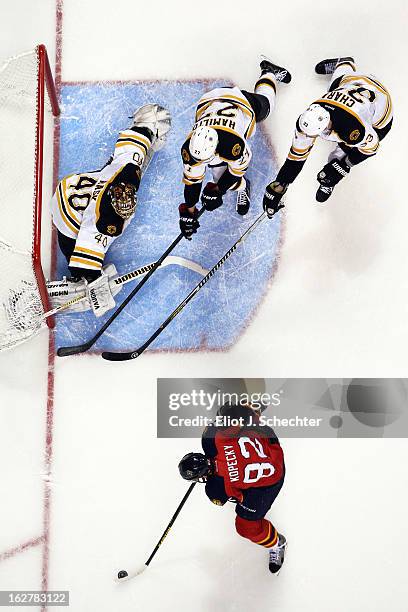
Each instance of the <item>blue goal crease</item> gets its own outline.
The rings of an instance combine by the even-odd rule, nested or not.
[[[129,118],[137,107],[150,102],[156,102],[169,109],[172,117],[172,128],[165,148],[154,156],[143,178],[139,192],[139,203],[135,216],[123,236],[119,237],[109,250],[105,261],[114,263],[119,273],[124,273],[157,260],[178,233],[178,205],[183,199],[182,168],[180,148],[194,121],[194,105],[206,90],[231,84],[224,81],[205,81],[193,80],[186,82],[163,82],[63,85],[62,90],[62,104],[59,178],[74,172],[84,172],[97,169],[104,165],[112,152],[118,132],[129,125]],[[271,223],[264,223],[247,239],[151,346],[151,350],[223,350],[234,344],[250,321],[265,293],[275,265],[279,247],[281,221],[278,217]],[[183,240],[172,254],[193,260],[209,270],[234,243],[260,212],[264,187],[277,170],[265,133],[259,128],[251,142],[253,157],[247,176],[251,181],[252,205],[247,217],[240,217],[235,210],[235,193],[228,193],[222,208],[204,214],[200,220],[201,226],[192,241]],[[132,349],[143,343],[202,278],[195,272],[183,267],[171,265],[157,271],[94,346],[95,351]],[[59,315],[56,327],[56,346],[79,344],[91,338],[113,311],[98,319],[90,312]],[[68,273],[65,259],[59,251],[57,265],[58,278]],[[136,284],[126,284],[115,299],[118,305]]]

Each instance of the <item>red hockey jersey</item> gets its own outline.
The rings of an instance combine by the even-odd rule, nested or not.
[[[238,437],[227,436],[220,431],[216,433],[214,441],[217,449],[217,454],[215,458],[216,474],[224,479],[225,492],[230,496],[240,500],[242,496],[240,490],[255,487],[264,487],[273,485],[282,478],[284,469],[284,461],[282,449],[278,443],[273,443],[266,437],[255,431],[245,430],[245,434]]]

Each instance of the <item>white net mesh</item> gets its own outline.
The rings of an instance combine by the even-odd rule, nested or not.
[[[34,218],[36,190],[35,183],[35,169],[37,161],[36,141],[38,73],[39,67],[39,52],[35,50],[10,59],[0,69],[0,326],[0,350],[13,347],[37,333],[44,324],[42,318],[43,310],[41,298],[33,268],[32,258],[34,245]],[[46,92],[45,97],[45,115],[49,114],[50,104]]]

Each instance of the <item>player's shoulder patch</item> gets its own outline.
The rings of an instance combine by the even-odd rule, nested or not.
[[[354,145],[360,144],[365,138],[366,131],[363,125],[353,126],[347,127],[342,136],[344,140],[347,144]]]
[[[345,143],[353,146],[360,143],[365,138],[365,129],[364,125],[353,110],[333,104],[332,105],[330,100],[319,100],[319,103],[330,112],[333,125],[333,129]]]
[[[358,129],[354,129],[350,134],[349,138],[352,142],[356,142],[360,138],[361,134],[361,131]]]
[[[185,164],[191,164],[192,160],[192,158],[189,150],[190,138],[188,138],[184,143],[181,148],[181,153],[182,159]]]
[[[125,220],[117,214],[112,205],[109,193],[105,191],[100,202],[99,215],[96,221],[96,227],[100,233],[113,237],[118,237],[123,231]]]
[[[189,136],[182,146],[181,149],[181,154],[183,162],[186,165],[193,166],[199,164],[203,162],[198,161],[191,155],[189,146],[190,144],[191,137]]]
[[[232,154],[234,157],[238,157],[241,153],[242,151],[242,147],[240,143],[237,143],[233,145],[232,150]]]
[[[242,156],[245,149],[245,143],[243,139],[237,134],[226,130],[221,129],[217,129],[219,140],[217,148],[217,153],[220,157],[229,161],[234,161],[238,159]]]
[[[113,237],[120,236],[123,230],[124,220],[119,218],[119,217],[115,212],[108,209],[108,211],[101,215],[97,221],[96,226],[99,232],[106,235]],[[113,219],[113,217],[118,217],[117,219]]]

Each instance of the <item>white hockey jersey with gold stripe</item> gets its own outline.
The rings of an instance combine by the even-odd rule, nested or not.
[[[82,268],[92,270],[100,270],[103,264],[105,254],[115,239],[123,233],[132,217],[125,219],[116,212],[111,204],[109,189],[116,182],[132,183],[138,189],[141,176],[141,170],[152,144],[152,132],[145,128],[132,128],[120,132],[111,161],[100,170],[66,176],[59,183],[51,202],[52,221],[60,233],[75,240],[75,247],[69,263],[69,268]]]
[[[356,150],[356,163],[365,158],[376,154],[380,144],[381,137],[381,131],[389,127],[393,117],[391,97],[386,88],[373,76],[358,75],[354,73],[343,77],[335,89],[330,90],[313,103],[321,104],[330,114],[333,127],[320,135],[322,139],[339,143]],[[278,175],[277,180],[286,183],[292,182],[297,175],[312,150],[316,137],[309,137],[302,132],[298,119],[290,151],[285,162]]]
[[[256,130],[256,122],[255,113],[248,100],[238,87],[226,87],[224,88],[217,88],[206,93],[200,98],[197,105],[193,130],[203,126],[215,129],[218,135],[218,144],[215,157],[211,160],[210,165],[215,166],[226,164],[230,174],[236,177],[238,184],[248,168],[252,155],[247,139],[254,135]],[[189,186],[202,183],[209,162],[199,162],[192,157],[189,148],[191,132],[182,147],[181,153],[183,161],[183,181],[185,185]]]
[[[379,137],[377,131],[385,127],[392,120],[392,104],[390,95],[384,86],[373,77],[353,74],[342,78],[337,88],[325,94],[314,102],[321,105],[329,111],[332,119],[333,128],[330,132],[321,134],[321,138],[330,141],[344,143],[348,146],[358,148],[360,152],[368,156],[375,154],[379,145]],[[293,144],[293,155],[289,154],[289,159],[296,159],[307,157],[316,139],[307,136],[297,129],[295,133]]]

